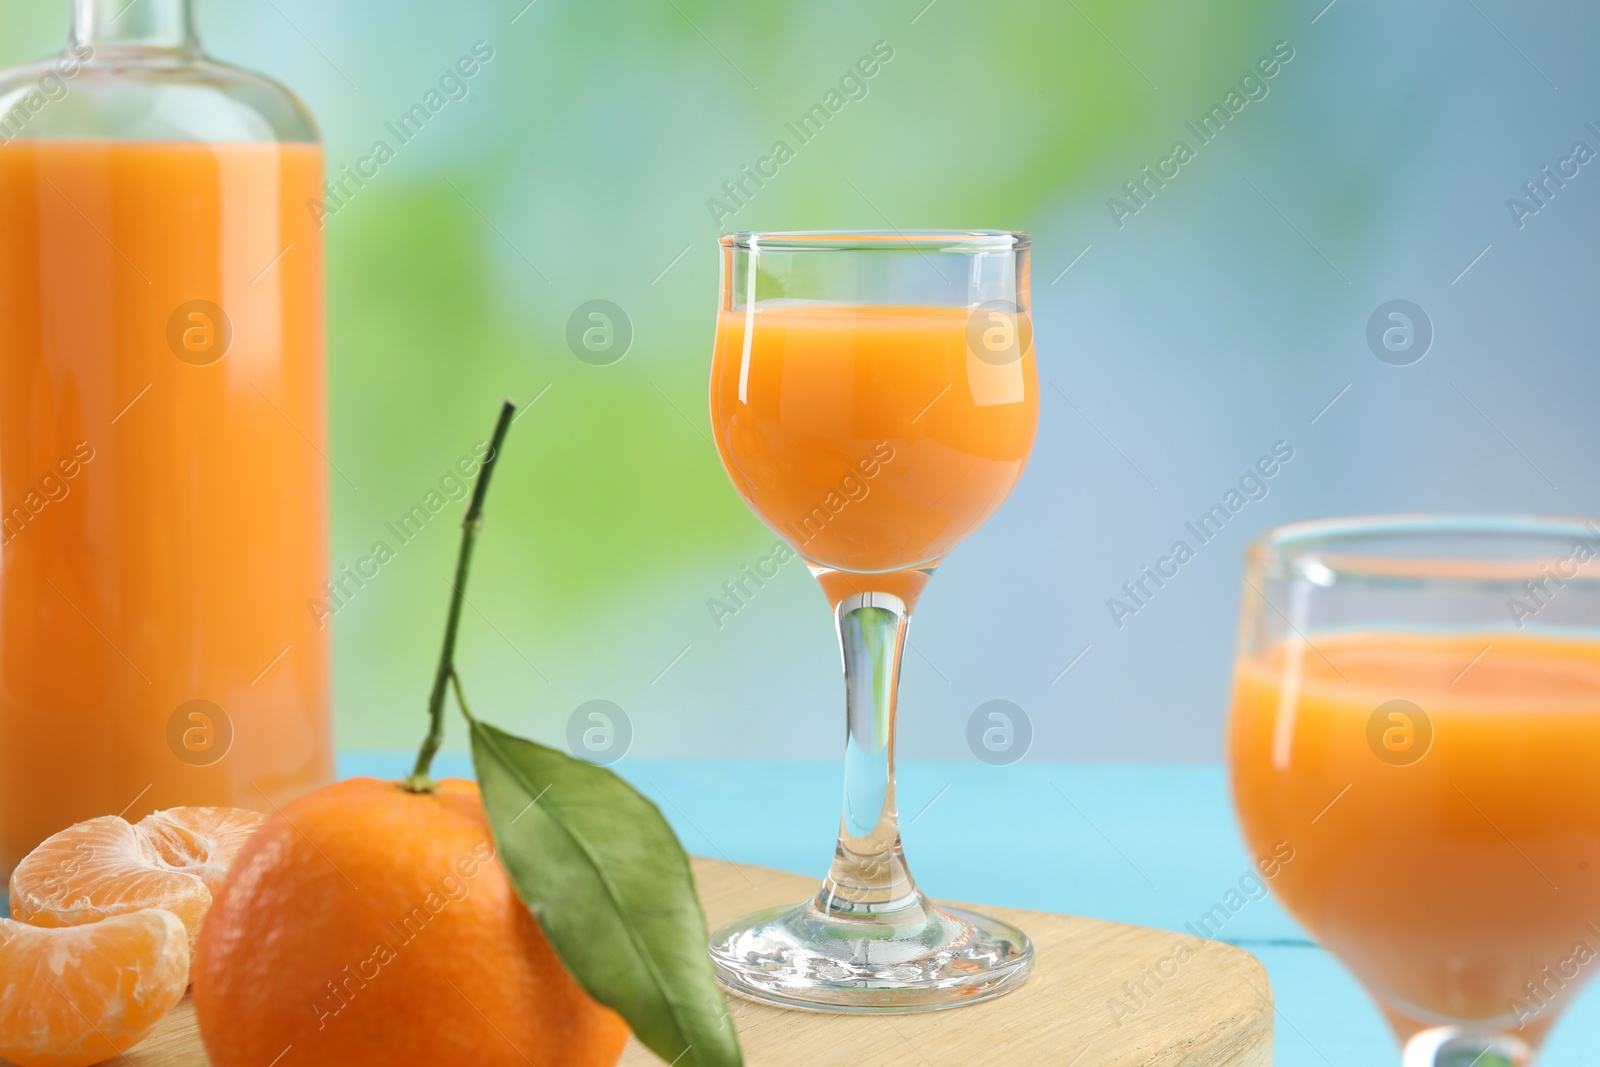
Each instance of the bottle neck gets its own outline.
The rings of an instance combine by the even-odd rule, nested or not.
[[[127,48],[193,51],[198,50],[198,41],[194,33],[189,0],[75,0],[71,39],[74,46],[95,48]]]

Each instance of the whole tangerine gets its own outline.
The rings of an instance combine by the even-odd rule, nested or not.
[[[483,1067],[611,1067],[618,1059],[629,1032],[619,1015],[594,1001],[565,969],[498,861],[476,783],[444,779],[430,791],[412,791],[400,783],[367,778],[341,781],[298,799],[267,819],[235,858],[204,922],[191,971],[193,1001],[203,1043],[214,1067],[355,1067],[402,1064],[468,1064]]]

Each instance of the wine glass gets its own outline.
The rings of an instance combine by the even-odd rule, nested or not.
[[[1278,898],[1368,988],[1402,1044],[1404,1067],[1528,1065],[1552,1023],[1600,963],[1600,593],[1600,526],[1574,519],[1407,516],[1303,523],[1270,531],[1249,549],[1229,739],[1233,794],[1244,836]]]
[[[908,623],[920,593],[943,558],[997,509],[1020,477],[1034,441],[1039,405],[1029,306],[1028,236],[1001,231],[739,233],[722,237],[721,291],[709,404],[716,441],[727,474],[753,511],[804,559],[833,607],[843,659],[847,723],[843,812],[831,870],[811,900],[742,918],[713,934],[711,951],[720,979],[740,995],[792,1007],[868,1012],[933,1010],[992,998],[1020,985],[1032,970],[1032,944],[1015,926],[971,911],[935,906],[918,888],[903,857],[895,793],[893,754],[899,667]]]

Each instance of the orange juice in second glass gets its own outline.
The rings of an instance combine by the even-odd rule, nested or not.
[[[1265,852],[1279,839],[1299,842],[1294,860],[1282,867],[1272,886],[1295,914],[1387,1002],[1415,1018],[1500,1019],[1515,1023],[1545,1015],[1545,1002],[1565,1003],[1584,964],[1579,944],[1600,955],[1600,864],[1600,642],[1495,634],[1352,633],[1315,639],[1316,651],[1290,641],[1238,666],[1233,714],[1234,788],[1247,838]],[[1398,699],[1425,710],[1426,722],[1398,702],[1379,716],[1375,739],[1368,736],[1374,711]]]
[[[963,307],[777,303],[745,310],[725,310],[719,315],[711,396],[713,424],[725,468],[752,509],[814,565],[843,571],[880,573],[932,566],[990,516],[1016,484],[1031,450],[1038,414],[1037,376],[1032,351],[1032,327],[1028,312],[998,313],[993,320]],[[973,339],[991,331],[990,341],[1017,358],[988,359],[974,354]]]

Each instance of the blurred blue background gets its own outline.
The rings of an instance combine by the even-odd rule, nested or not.
[[[999,227],[1031,231],[1043,412],[1033,464],[1005,509],[946,562],[921,603],[905,665],[902,748],[907,757],[955,762],[907,772],[907,812],[938,800],[940,782],[970,782],[907,833],[935,891],[1173,926],[1202,911],[1244,868],[1217,769],[1070,771],[1086,821],[1056,825],[1049,852],[1008,888],[977,878],[964,853],[931,845],[985,829],[961,820],[978,788],[1029,805],[1057,761],[1215,761],[1220,759],[1243,545],[1276,522],[1340,514],[1454,510],[1591,514],[1597,510],[1593,415],[1600,393],[1594,322],[1600,161],[1528,195],[1581,141],[1600,152],[1600,10],[1591,4],[1461,0],[1201,3],[880,1],[748,4],[694,0],[330,4],[301,0],[199,2],[201,38],[216,56],[275,75],[301,94],[322,127],[330,171],[357,164],[463,55],[492,58],[327,221],[331,427],[335,564],[353,562],[487,434],[500,395],[526,402],[491,498],[459,660],[479,715],[558,745],[585,701],[613,701],[632,723],[624,774],[664,784],[689,848],[800,868],[825,858],[837,772],[822,773],[782,827],[737,821],[701,766],[660,760],[836,759],[841,725],[838,656],[822,596],[796,564],[719,627],[706,603],[774,540],[736,498],[711,447],[705,397],[717,279],[716,234],[727,229]],[[457,527],[435,521],[336,615],[337,742],[346,753],[414,750],[445,608]],[[1269,901],[1253,907],[1235,937],[1269,960],[1280,999],[1279,1062],[1376,1062],[1393,1055],[1375,1012]],[[1279,441],[1294,457],[1146,606],[1118,623],[1107,604]],[[965,738],[975,708],[1009,700],[1031,721],[1032,750],[1011,776],[974,761]],[[2,0],[0,64],[55,52],[66,34],[67,4]],[[620,305],[635,333],[626,357],[605,367],[579,361],[565,341],[573,310],[595,298]],[[785,129],[877,46],[893,55],[805,145]],[[1396,353],[1369,343],[1369,319],[1395,299],[1420,307],[1432,343]],[[796,156],[730,216],[707,203],[782,138]],[[1582,1063],[1592,1042],[1562,1028],[1550,1061]],[[1218,105],[1229,118],[1206,144],[1188,128]],[[1105,847],[1113,840],[1154,874],[1141,883]],[[1180,139],[1194,151],[1175,173],[1164,163]],[[1130,196],[1146,165],[1171,176]]]

